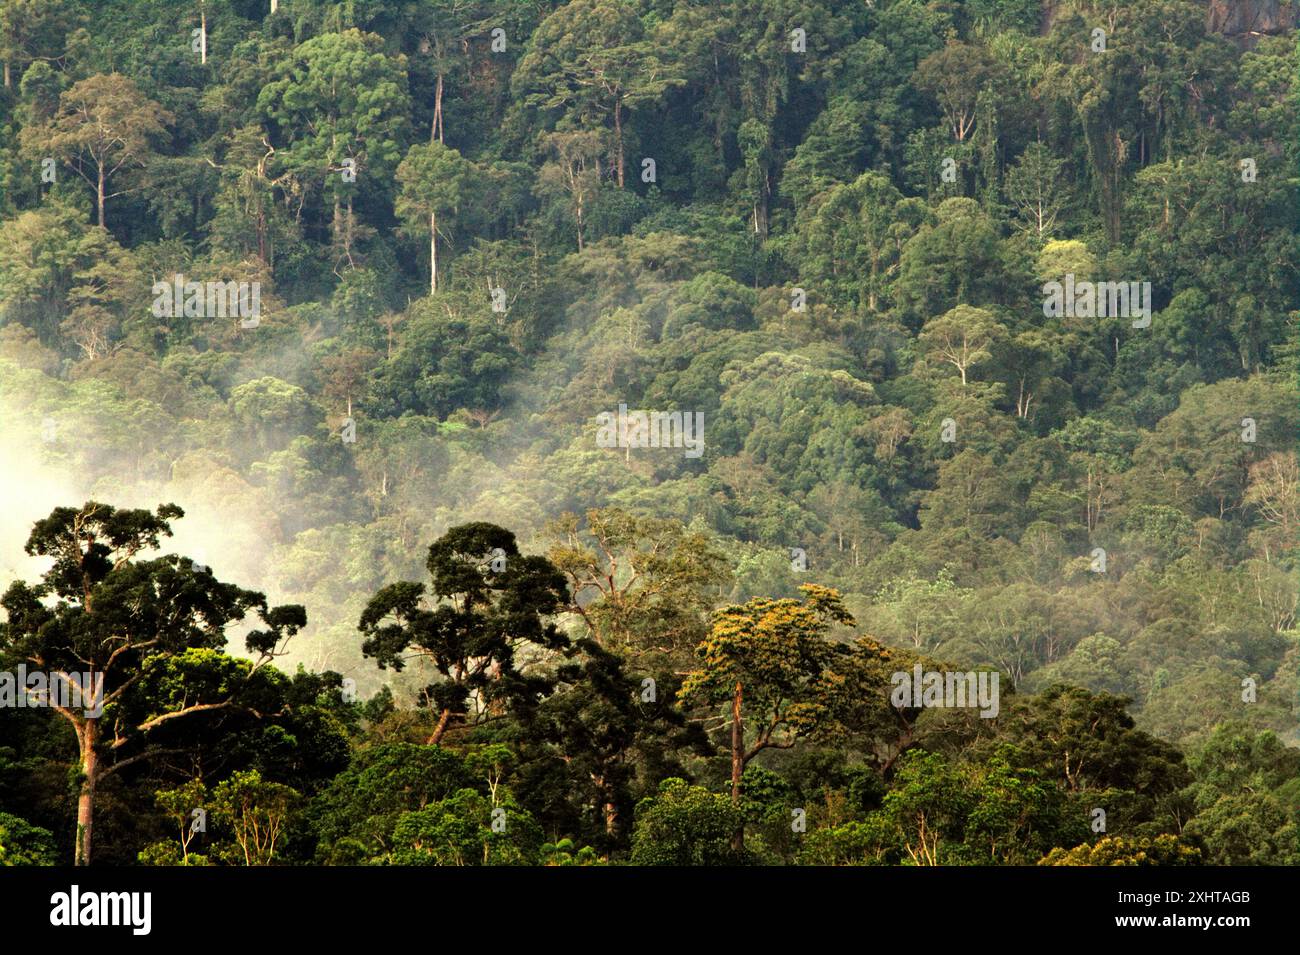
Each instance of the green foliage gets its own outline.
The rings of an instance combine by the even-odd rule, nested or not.
[[[675,777],[662,781],[657,795],[647,797],[637,807],[631,859],[635,865],[731,865],[743,862],[745,857],[732,848],[733,833],[743,820],[743,812],[725,797]]]
[[[0,813],[0,865],[11,866],[27,865],[48,866],[56,864],[55,846],[51,833],[8,813]]]
[[[375,374],[368,403],[376,415],[394,418],[405,412],[446,417],[461,408],[495,413],[502,403],[501,389],[518,361],[517,353],[502,330],[478,308],[458,311],[423,300],[411,307],[401,350]]]
[[[574,843],[569,839],[563,839],[555,843],[547,843],[542,846],[540,854],[540,864],[550,866],[590,866],[604,864],[593,848],[589,846],[585,846],[575,851]]]
[[[398,820],[406,814],[439,802],[470,785],[471,778],[460,757],[442,748],[399,743],[384,743],[355,751],[351,762],[316,799],[309,812],[319,837],[318,860],[329,864],[361,864],[390,858],[395,849],[393,832]]]
[[[1178,837],[1166,834],[1150,839],[1128,839],[1120,837],[1106,837],[1092,844],[1084,844],[1068,850],[1058,847],[1039,861],[1038,865],[1107,866],[1161,866],[1201,864],[1200,854],[1197,849],[1182,842]]]
[[[0,666],[92,671],[105,677],[105,714],[0,708],[0,859],[118,864],[1025,864],[1041,859],[1291,865],[1297,860],[1297,659],[1300,222],[1300,48],[1287,20],[1210,17],[1192,1],[1047,5],[1032,0],[830,3],[821,0],[291,1],[207,0],[204,54],[186,42],[200,5],[116,0],[6,0],[0,7],[0,407],[5,429],[0,540]],[[890,705],[891,674],[915,666],[999,671],[999,716]],[[155,312],[152,287],[177,277],[259,283],[259,321]],[[703,447],[602,447],[597,416],[621,408],[704,416]],[[1053,314],[1044,285],[1070,277],[1149,290],[1150,315]],[[188,833],[193,802],[210,806],[210,833]],[[1098,15],[1108,34],[1104,56],[1088,50]],[[1105,839],[1086,828],[1096,808],[1108,814]]]
[[[541,829],[527,812],[519,808],[509,793],[504,793],[502,802],[495,802],[470,789],[462,789],[448,798],[403,815],[398,820],[393,833],[394,844],[393,863],[400,865],[513,865],[536,864],[541,848]]]
[[[516,654],[528,649],[559,650],[568,640],[548,618],[559,610],[566,593],[562,575],[546,558],[520,555],[513,533],[494,525],[481,522],[454,527],[431,545],[426,565],[432,578],[433,606],[425,606],[423,583],[401,582],[383,587],[368,603],[359,620],[364,655],[374,658],[380,667],[402,671],[408,651],[427,661],[445,680],[424,689],[422,701],[441,715],[429,742],[437,744],[451,722],[480,722],[490,718],[501,704],[528,699],[546,687],[546,679],[528,676],[515,666]]]

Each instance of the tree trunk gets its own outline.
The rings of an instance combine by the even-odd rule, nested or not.
[[[431,295],[437,293],[437,265],[436,242],[436,213],[432,213],[430,218],[431,224]]]
[[[583,230],[583,204],[581,192],[576,197],[576,213],[577,233],[578,251],[581,253],[584,247]]]
[[[94,799],[98,772],[97,755],[95,748],[97,719],[86,719],[82,727],[80,737],[82,780],[78,801],[77,816],[77,835],[74,865],[87,866],[91,860]]]
[[[450,709],[444,709],[441,714],[439,721],[433,732],[426,741],[426,745],[435,745],[439,744],[448,726],[450,717]]]
[[[346,218],[344,226],[344,234],[343,238],[345,255],[351,268],[355,268],[355,263],[353,259],[351,247],[352,246],[354,230],[354,219],[352,199],[350,194],[347,199],[346,208]]]
[[[98,224],[101,228],[105,227],[105,173],[102,161],[98,166],[97,191],[97,204]]]
[[[617,183],[620,189],[624,187],[625,175],[624,147],[621,120],[621,101],[616,101],[614,109],[614,116],[616,131],[617,153]]]
[[[11,88],[11,70],[9,61],[6,60],[3,65],[3,84],[5,88]]]
[[[732,702],[732,802],[734,807],[739,804],[744,763],[743,727],[741,718],[743,687],[741,682],[737,679]],[[743,850],[743,824],[736,829],[733,835],[732,848],[738,852]]]
[[[444,81],[443,73],[439,72],[436,79],[435,96],[435,107],[433,121],[433,133],[439,143],[444,143],[444,136],[442,106]]]
[[[331,238],[335,251],[338,247],[341,239],[341,203],[336,195],[333,201],[333,210],[331,224]]]

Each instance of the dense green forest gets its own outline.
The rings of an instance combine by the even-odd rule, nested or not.
[[[1300,864],[1300,495],[1297,321],[1300,317],[1300,64],[1294,0],[1227,5],[1211,0],[0,0],[0,864],[194,865],[827,864],[920,865]],[[923,693],[923,675],[968,674],[981,706]]]

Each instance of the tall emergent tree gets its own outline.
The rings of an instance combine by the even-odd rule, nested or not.
[[[138,561],[140,553],[158,548],[161,537],[171,536],[170,521],[184,516],[177,505],[161,505],[157,510],[119,509],[90,500],[79,508],[61,507],[36,523],[26,545],[27,554],[53,558],[54,563],[37,585],[15,580],[0,599],[7,620],[0,624],[0,658],[37,669],[46,676],[42,687],[30,680],[18,691],[26,694],[27,705],[53,707],[76,732],[80,773],[75,861],[79,866],[91,862],[96,787],[103,779],[133,764],[172,752],[167,741],[175,720],[202,720],[204,715],[238,708],[260,717],[251,704],[262,682],[263,667],[307,621],[302,606],[268,607],[265,595],[217,581],[210,571],[174,554]],[[256,661],[231,658],[221,652],[226,643],[225,628],[253,612],[263,625],[248,634],[245,645]]]
[[[498,714],[514,700],[534,699],[550,685],[545,677],[527,675],[515,664],[520,651],[561,650],[569,642],[554,622],[547,621],[569,603],[564,577],[545,557],[520,555],[513,532],[489,523],[477,522],[454,527],[431,545],[426,565],[433,580],[433,603],[424,600],[425,584],[403,581],[385,586],[370,599],[359,622],[364,656],[374,658],[382,669],[402,670],[409,659],[425,659],[445,680],[425,688],[421,702],[437,709],[440,719],[426,743],[437,745],[452,722],[480,721]]]
[[[561,112],[576,129],[591,131],[593,118],[610,117],[614,134],[614,176],[620,189],[625,185],[624,111],[660,101],[669,89],[685,85],[686,81],[674,46],[649,37],[634,5],[608,0],[573,0],[554,11],[536,30],[511,82],[515,92],[526,104],[551,112]]]
[[[476,167],[456,150],[437,142],[412,146],[398,168],[396,175],[400,189],[394,209],[412,234],[420,233],[427,221],[430,238],[430,295],[438,292],[437,238],[439,233],[439,216],[443,216],[444,228],[449,232],[449,221],[463,200]]]
[[[92,76],[78,82],[60,96],[58,111],[48,122],[27,127],[21,132],[24,148],[34,155],[50,154],[61,159],[96,190],[97,223],[104,228],[106,200],[123,194],[125,190],[108,193],[109,182],[125,168],[143,165],[152,152],[151,141],[165,135],[165,126],[175,121],[174,115],[159,104],[148,99],[131,79],[119,73]]]
[[[726,607],[716,613],[711,634],[696,650],[703,667],[688,677],[679,694],[682,700],[730,704],[732,802],[739,804],[744,767],[765,748],[790,749],[799,737],[812,733],[829,715],[826,688],[823,684],[833,645],[825,639],[833,623],[854,624],[837,591],[817,585],[803,584],[804,600],[753,598],[745,604]],[[744,722],[748,713],[755,729],[747,746]],[[735,835],[736,849],[743,843],[743,829]]]
[[[449,77],[469,71],[469,39],[473,33],[482,29],[478,21],[482,4],[476,0],[426,0],[425,4],[413,5],[411,26],[420,36],[419,48],[420,55],[427,56],[435,79],[433,111],[430,140],[443,143],[445,130],[444,99],[446,81]]]
[[[338,251],[351,265],[356,229],[352,200],[359,184],[368,178],[382,183],[398,164],[407,129],[408,96],[405,58],[386,55],[381,37],[352,29],[339,33],[326,33],[300,44],[282,67],[279,76],[260,91],[257,107],[273,125],[287,148],[283,166],[304,183],[321,183],[332,204],[333,239]]]

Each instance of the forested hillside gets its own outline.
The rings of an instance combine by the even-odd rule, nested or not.
[[[1295,4],[1156,0],[0,0],[0,864],[209,865],[396,864],[1300,864],[1299,464],[1300,102]],[[100,695],[81,707],[21,673],[83,674]],[[924,674],[966,674],[980,705],[925,693]]]

